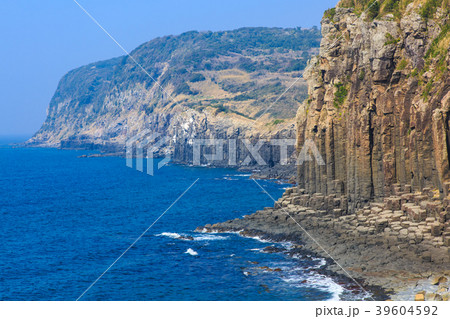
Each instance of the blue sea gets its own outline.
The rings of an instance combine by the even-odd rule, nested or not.
[[[103,272],[104,274],[79,300],[326,300],[343,298],[347,292],[345,288],[315,270],[325,263],[322,259],[298,255],[293,258],[284,252],[266,253],[263,248],[271,245],[286,249],[290,248],[290,243],[269,243],[256,238],[245,238],[235,234],[210,234],[193,232],[199,226],[241,217],[274,204],[247,175],[230,169],[202,168],[167,165],[151,176],[126,166],[125,159],[117,157],[79,158],[87,151],[79,151],[35,148],[13,148],[2,141],[0,149],[0,300],[76,300]],[[108,268],[197,178],[197,183],[155,223],[141,239],[130,249],[105,273]],[[259,181],[274,198],[280,197],[286,186],[270,180]],[[279,268],[283,271],[268,271],[263,267]]]

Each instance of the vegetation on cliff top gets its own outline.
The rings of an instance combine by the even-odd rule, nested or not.
[[[420,5],[419,14],[426,20],[432,18],[438,8],[448,10],[448,0],[374,0],[341,0],[338,5],[338,7],[347,8],[353,8],[355,13],[358,15],[367,10],[367,15],[369,19],[374,19],[390,13],[394,15],[397,19],[401,18],[408,4],[414,2]]]
[[[441,80],[444,74],[448,73],[448,52],[450,45],[450,22],[449,20],[441,27],[441,31],[437,37],[432,41],[430,46],[425,55],[425,63],[423,68],[418,75],[420,75],[419,82],[421,84],[425,84],[422,95],[425,101],[428,99],[429,95],[433,88],[433,83]],[[432,76],[428,79],[425,78],[425,73],[432,70]]]
[[[436,12],[437,8],[442,7],[440,8],[447,9],[448,9],[448,4],[447,0],[426,0],[419,12],[424,19],[429,19],[433,17]]]
[[[371,20],[382,17],[387,14],[392,14],[398,20],[402,18],[408,5],[414,3],[414,11],[420,15],[427,24],[430,19],[434,19],[441,30],[438,36],[434,38],[428,48],[424,58],[424,66],[414,70],[407,76],[415,76],[419,75],[419,84],[422,88],[422,97],[427,100],[434,87],[433,84],[440,80],[448,70],[448,49],[450,46],[450,20],[448,17],[450,12],[448,0],[347,0],[341,0],[336,7],[343,8],[352,8],[354,13],[359,15],[363,12],[367,11],[367,17]],[[336,90],[334,104],[336,108],[343,103],[343,97],[345,92],[345,88],[341,83],[335,84]],[[391,33],[385,33],[386,38],[385,45],[395,45],[401,42],[402,40],[393,36]],[[332,8],[325,11],[324,16],[334,23],[336,12],[336,8]],[[396,68],[398,70],[404,70],[408,64],[407,60],[401,58]],[[365,76],[362,72],[358,77],[361,81]],[[439,20],[437,15],[438,9],[442,9]],[[444,19],[441,18],[443,13]],[[431,73],[426,72],[431,71]]]
[[[325,10],[324,14],[324,18],[328,18],[329,19],[333,22],[334,22],[334,17],[336,13],[336,8],[331,8],[326,10]]]
[[[305,29],[299,28],[265,28],[261,27],[215,32],[187,32],[180,35],[160,37],[141,45],[131,52],[132,57],[140,64],[139,66],[127,56],[120,57],[90,64],[68,72],[61,80],[50,103],[48,123],[62,111],[67,116],[82,118],[95,118],[103,114],[118,115],[125,108],[132,108],[123,104],[123,94],[142,95],[142,99],[148,99],[145,92],[157,88],[151,99],[142,102],[142,110],[148,115],[161,107],[170,106],[172,102],[167,95],[167,91],[174,97],[180,95],[184,105],[194,108],[210,107],[222,111],[253,116],[268,104],[275,100],[274,96],[285,90],[286,83],[299,76],[311,55],[316,54],[320,44],[321,34],[318,28]],[[279,100],[277,106],[270,110],[269,115],[283,118],[294,116],[300,100],[306,97],[306,83],[299,90],[295,88]],[[153,79],[158,81],[164,91],[158,89]],[[115,105],[105,108],[105,104],[112,101]],[[240,110],[241,105],[247,106],[249,110]],[[143,72],[140,66],[144,68],[148,73]]]

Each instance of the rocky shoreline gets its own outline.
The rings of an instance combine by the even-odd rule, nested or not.
[[[268,207],[251,215],[217,224],[200,227],[196,231],[211,232],[238,232],[243,236],[264,238],[275,242],[288,241],[300,246],[303,251],[316,254],[327,259],[327,265],[321,270],[327,275],[342,281],[353,282],[352,277],[365,289],[373,294],[373,300],[449,300],[448,276],[450,278],[450,265],[448,241],[448,225],[445,212],[435,218],[434,213],[442,202],[436,199],[432,201],[424,197],[432,194],[402,192],[404,196],[393,196],[380,203],[373,203],[353,213],[345,210],[341,201],[327,201],[321,194],[309,195],[295,186],[286,190],[285,194],[275,203],[274,207]],[[396,211],[388,210],[396,205],[400,205]],[[416,205],[417,198],[422,200]]]
[[[345,274],[341,273],[330,266],[334,263],[332,259],[321,254],[304,244],[298,237],[282,234],[270,232],[266,232],[251,228],[238,230],[233,227],[226,226],[230,222],[221,223],[197,228],[195,232],[206,233],[237,233],[241,236],[251,238],[257,238],[272,243],[291,243],[294,248],[281,250],[272,246],[268,246],[263,249],[265,253],[283,253],[291,257],[298,256],[308,259],[320,258],[326,261],[320,268],[314,270],[315,273],[331,278],[339,285],[345,289],[347,293],[356,296],[363,296],[362,299],[348,299],[348,297],[341,300],[372,300],[381,301],[390,299],[389,291],[378,285],[367,284],[358,278],[357,282]],[[282,271],[280,268],[272,269],[268,268],[268,271]]]

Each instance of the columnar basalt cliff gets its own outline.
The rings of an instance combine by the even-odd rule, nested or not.
[[[392,184],[406,185],[414,190],[421,190],[427,187],[438,190],[442,195],[445,190],[444,184],[449,178],[449,141],[450,82],[448,74],[450,40],[448,7],[443,1],[424,13],[427,1],[381,1],[361,15],[362,11],[370,6],[371,1],[341,1],[336,8],[327,11],[322,21],[322,40],[319,56],[313,59],[305,74],[309,87],[309,100],[298,110],[298,146],[302,145],[306,139],[314,140],[327,165],[320,166],[315,162],[308,162],[298,167],[298,184],[309,193],[334,194],[345,194],[350,211],[370,201],[380,199],[392,193]]]

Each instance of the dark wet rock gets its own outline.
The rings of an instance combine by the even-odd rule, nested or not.
[[[268,246],[264,248],[263,247],[263,251],[269,253],[276,253],[283,252],[285,249],[278,247],[272,246]]]
[[[178,237],[179,239],[184,240],[190,240],[190,241],[194,240],[194,237],[188,235],[184,236],[186,235],[182,235]]]
[[[262,266],[260,267],[256,267],[259,269],[264,270],[262,271],[273,272],[280,272],[283,270],[280,268],[271,268],[267,266]]]

